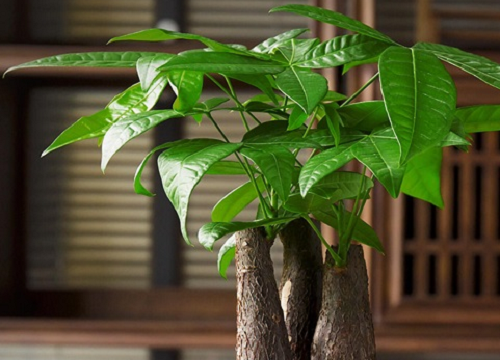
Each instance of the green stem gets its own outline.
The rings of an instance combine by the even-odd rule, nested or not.
[[[337,266],[342,267],[344,263],[344,262],[340,256],[335,251],[327,242],[324,238],[321,233],[312,220],[308,215],[302,215],[302,219],[303,218],[307,221],[318,237],[330,254],[334,259]]]
[[[209,118],[216,129],[226,142],[230,142],[226,135],[224,133],[220,128],[215,120],[212,115],[211,112],[207,112],[206,114],[208,118]]]
[[[350,103],[361,93],[378,78],[379,74],[378,71],[373,77],[369,79],[367,83],[366,83],[359,89],[348,98],[340,107],[343,107],[349,104]]]

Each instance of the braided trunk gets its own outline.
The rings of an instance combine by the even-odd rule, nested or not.
[[[311,360],[311,346],[319,314],[321,302],[321,287],[322,261],[321,244],[319,239],[305,220],[299,219],[291,223],[279,234],[284,247],[284,264],[280,287],[281,303],[284,313],[292,355],[289,360]]]
[[[282,360],[291,359],[291,355],[287,332],[277,286],[273,273],[273,267],[270,255],[272,240],[267,239],[264,229],[258,228],[237,232],[236,237],[236,264],[237,286],[237,343],[236,348],[237,360]]]
[[[312,347],[312,360],[376,360],[374,332],[368,294],[368,282],[367,271],[362,247],[358,245],[351,245],[348,256],[347,266],[343,268],[336,268],[333,259],[327,252],[326,261],[324,267],[322,305]]]

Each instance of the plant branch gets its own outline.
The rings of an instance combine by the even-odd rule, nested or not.
[[[377,72],[374,76],[367,81],[364,85],[349,97],[340,107],[343,107],[349,104],[350,103],[369,86],[379,77],[379,73]]]
[[[316,226],[310,217],[306,214],[307,215],[302,215],[302,219],[303,217],[309,224],[323,244],[335,261],[338,266],[342,266],[340,265],[343,264],[343,260],[341,258],[324,238],[321,233],[321,232]]]

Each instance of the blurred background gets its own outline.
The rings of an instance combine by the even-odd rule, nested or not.
[[[127,145],[111,162],[104,177],[100,170],[100,152],[96,141],[83,141],[40,159],[41,152],[64,129],[81,116],[92,114],[106,105],[114,95],[138,81],[133,69],[47,69],[24,70],[10,74],[0,84],[0,358],[11,360],[75,360],[86,359],[155,360],[234,359],[235,309],[234,267],[230,267],[228,280],[221,279],[216,270],[217,251],[209,253],[196,244],[189,248],[180,237],[177,217],[163,194],[153,160],[143,175],[144,184],[159,195],[149,199],[133,193],[132,182],[136,167],[153,146],[182,137],[217,137],[209,124],[185,120],[168,122]],[[367,214],[388,250],[385,257],[367,251],[371,294],[380,360],[487,360],[500,358],[500,145],[498,134],[475,136],[473,148],[467,156],[447,148],[443,170],[444,211],[408,198],[388,199],[381,189],[375,189]],[[338,33],[334,28],[314,24],[291,14],[266,14],[271,7],[287,4],[287,0],[2,0],[0,19],[0,70],[37,58],[63,53],[95,51],[152,51],[176,53],[198,44],[180,41],[158,44],[123,43],[103,46],[111,37],[153,27],[196,33],[225,42],[238,43],[251,47],[264,39],[290,29],[311,26],[314,36],[326,38]],[[456,46],[500,60],[500,4],[495,0],[318,0],[309,3],[343,12],[371,24],[406,46],[418,41],[430,41]],[[210,176],[193,193],[187,227],[193,240],[199,227],[210,219],[210,210],[217,200],[245,180]],[[460,106],[500,102],[500,93],[459,71],[450,69],[457,82]],[[369,66],[351,70],[346,78],[333,71],[326,72],[332,88],[350,93],[377,70]],[[241,137],[240,125],[230,114],[218,121],[232,140]],[[272,251],[278,279],[282,262],[278,241]],[[166,107],[174,100],[173,93],[166,93],[158,106]],[[253,90],[239,84],[242,97],[251,98]],[[249,221],[257,209],[252,207],[239,217]],[[216,89],[208,87],[207,96],[216,95]],[[368,97],[380,96],[374,90]]]

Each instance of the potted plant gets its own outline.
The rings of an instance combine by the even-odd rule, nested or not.
[[[138,167],[134,181],[135,192],[148,196],[154,195],[141,184],[141,175],[146,163],[158,152],[158,167],[165,193],[178,213],[183,237],[190,244],[185,225],[190,194],[206,174],[247,175],[248,181],[214,204],[211,220],[200,229],[198,239],[210,251],[215,242],[227,235],[234,233],[221,248],[217,259],[221,276],[236,256],[238,310],[237,359],[312,359],[316,360],[375,359],[375,344],[367,290],[368,281],[361,243],[384,253],[383,246],[373,229],[360,218],[375,181],[379,182],[393,198],[403,193],[442,207],[440,176],[443,147],[454,146],[466,151],[470,133],[500,130],[500,123],[492,118],[500,108],[494,105],[457,108],[455,84],[441,61],[458,67],[490,85],[500,89],[500,65],[487,59],[446,46],[421,43],[408,48],[364,24],[333,11],[305,5],[286,5],[270,11],[287,11],[354,32],[324,41],[314,38],[298,38],[308,29],[294,29],[266,40],[252,49],[237,45],[227,45],[198,35],[155,29],[146,30],[114,38],[110,41],[161,41],[187,39],[201,42],[206,48],[176,53],[109,52],[57,55],[16,66],[8,70],[39,66],[135,67],[140,81],[113,98],[104,110],[80,119],[59,135],[45,151],[45,155],[58,148],[84,139],[99,138],[102,142],[102,169],[127,142],[166,121],[210,121],[220,134],[220,139],[184,139],[159,145],[150,152]],[[344,71],[367,63],[378,63],[378,73],[350,96],[328,90],[328,81],[316,69],[343,67]],[[229,111],[238,112],[245,134],[239,142],[230,142],[217,123],[218,114]],[[284,243],[284,270],[279,289],[274,280],[269,251],[277,237]],[[359,94],[377,80],[384,99],[379,101],[355,102]],[[234,217],[255,199],[259,202],[259,209],[253,222],[233,222]],[[152,110],[167,85],[173,88],[177,96],[172,108]],[[233,85],[235,80],[259,89],[259,94],[243,103]],[[205,81],[214,83],[226,95],[200,102]],[[339,236],[337,246],[331,246],[322,236],[317,222],[333,227]],[[361,172],[343,171],[342,166],[356,160],[364,166]],[[300,162],[296,155],[305,149],[310,155],[306,162]],[[235,160],[225,160],[233,154]]]

